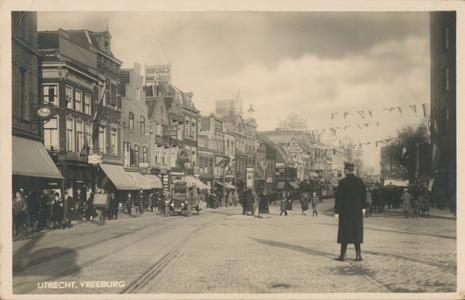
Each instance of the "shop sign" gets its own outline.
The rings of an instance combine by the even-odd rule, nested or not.
[[[177,126],[175,125],[168,125],[170,126],[165,126],[164,129],[164,136],[171,136],[176,137],[177,135]]]
[[[97,164],[102,163],[103,159],[102,155],[96,154],[92,154],[94,155],[89,155],[88,158],[88,163],[91,164]]]
[[[53,115],[52,106],[51,104],[42,104],[44,105],[39,105],[36,111],[36,113],[40,120],[46,121],[50,119]]]
[[[170,82],[171,74],[171,66],[170,64],[166,65],[162,65],[156,64],[158,65],[150,66],[146,66],[146,73],[145,80],[146,78],[146,83],[163,82]]]
[[[139,167],[142,168],[148,168],[149,166],[149,164],[147,163],[139,163]]]
[[[177,154],[179,162],[188,162],[189,160],[189,155],[187,150],[185,149],[180,149]]]
[[[302,149],[298,146],[289,146],[288,149],[289,152],[293,153],[298,152],[302,152]]]

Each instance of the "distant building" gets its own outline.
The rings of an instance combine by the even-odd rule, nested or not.
[[[455,11],[449,12],[432,12],[430,15],[430,26],[431,82],[431,140],[433,156],[432,173],[434,179],[433,192],[438,195],[444,190],[449,200],[456,194],[457,167],[456,138],[457,140],[456,119],[456,27],[457,20]]]

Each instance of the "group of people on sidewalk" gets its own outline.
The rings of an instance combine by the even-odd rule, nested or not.
[[[270,218],[269,211],[269,203],[268,198],[265,192],[260,192],[259,196],[257,193],[251,189],[248,189],[242,198],[241,204],[243,209],[242,212],[243,215],[249,215],[254,216],[262,219],[265,213],[269,219]]]

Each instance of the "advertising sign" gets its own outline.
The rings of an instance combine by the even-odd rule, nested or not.
[[[97,164],[102,163],[103,158],[102,155],[96,154],[92,154],[94,155],[89,155],[88,158],[88,163],[91,164]]]
[[[145,76],[146,83],[165,82],[170,82],[171,74],[171,66],[170,64],[166,65],[160,65],[156,64],[158,65],[148,66],[144,66],[146,67]]]
[[[50,119],[53,115],[52,106],[51,104],[42,104],[44,105],[39,105],[36,111],[36,113],[40,120],[46,121]]]
[[[164,136],[169,136],[176,137],[177,135],[177,128],[179,128],[175,125],[171,125],[169,126],[165,126],[164,129]]]

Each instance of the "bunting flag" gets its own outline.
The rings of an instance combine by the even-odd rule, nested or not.
[[[362,109],[361,111],[357,111],[362,118],[365,119],[364,111]]]
[[[423,115],[426,119],[427,117],[427,105],[428,104],[424,103],[422,105],[423,113]]]
[[[377,123],[377,127],[379,127],[379,122],[375,122]]]
[[[336,130],[334,128],[330,128],[331,132],[331,133],[336,134]]]
[[[348,112],[344,112],[344,119],[346,119],[346,117],[349,113]]]
[[[367,142],[366,145],[370,145],[371,143],[372,142]]]
[[[374,117],[372,115],[372,111],[370,110],[368,110],[370,117]]]
[[[339,114],[337,113],[331,113],[331,120],[335,119],[334,118],[334,115]]]
[[[362,127],[358,124],[357,126],[358,126],[361,131]]]
[[[400,114],[402,119],[403,119],[402,111],[401,107],[397,107],[398,110]]]
[[[368,127],[370,123],[366,123],[365,122],[364,127]]]
[[[409,105],[409,106],[415,114],[417,113],[416,109],[416,105]]]
[[[393,107],[389,108],[383,108],[383,110],[388,110],[386,111],[392,112],[392,110],[396,109]]]
[[[343,130],[345,131],[349,126],[350,128],[350,125],[346,125],[348,126],[344,126]]]
[[[378,146],[378,141],[376,141],[375,143],[376,149]]]

